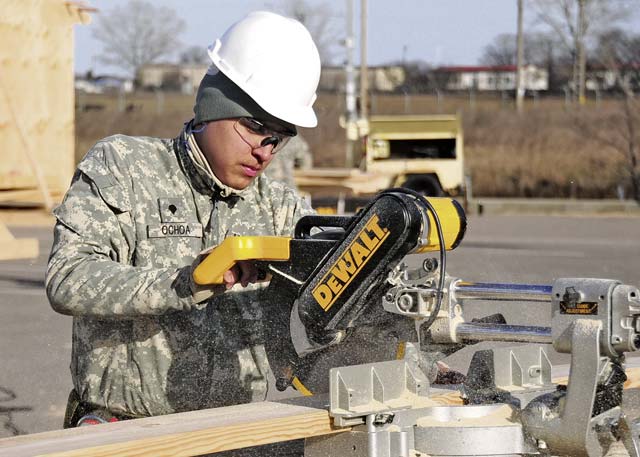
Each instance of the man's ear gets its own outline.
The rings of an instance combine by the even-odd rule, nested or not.
[[[196,134],[200,133],[204,130],[208,123],[209,122],[202,122],[198,124],[193,126],[191,130],[191,133],[195,133]]]

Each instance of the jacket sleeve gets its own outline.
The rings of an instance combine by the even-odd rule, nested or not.
[[[306,215],[315,214],[315,212],[306,200],[291,189],[273,181],[271,185],[274,191],[272,198],[272,209],[274,216],[274,231],[277,236],[293,236],[296,223],[302,217]]]
[[[144,315],[162,314],[171,310],[185,310],[205,305],[197,305],[191,295],[190,284],[190,266],[179,268],[143,268],[130,265],[135,242],[135,227],[130,213],[131,205],[126,190],[107,166],[104,160],[93,159],[89,156],[80,164],[62,204],[53,212],[57,220],[54,230],[54,239],[46,274],[46,292],[53,309],[63,314],[109,318],[128,318]]]

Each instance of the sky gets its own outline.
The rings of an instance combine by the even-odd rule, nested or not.
[[[370,66],[400,61],[403,57],[406,61],[421,60],[433,65],[476,65],[485,48],[497,35],[504,33],[516,34],[517,0],[368,0],[368,46],[367,59]],[[153,0],[154,4],[172,8],[188,25],[181,39],[185,46],[201,46],[205,48],[223,33],[229,25],[253,10],[277,10],[288,0]],[[92,36],[92,24],[86,25],[77,25],[75,30],[76,72],[80,73],[92,69],[96,73],[119,73],[116,69],[104,66],[96,57],[100,53],[101,45]],[[309,4],[323,3],[330,7],[338,24],[346,24],[347,0],[307,0]],[[104,14],[117,5],[125,5],[128,0],[85,0],[101,12],[94,13],[94,25],[99,14]],[[534,22],[533,13],[528,14],[525,7],[525,28],[532,27]],[[356,0],[356,43],[359,35],[359,8],[360,0]],[[360,51],[357,47],[353,55],[358,64]],[[636,21],[635,31],[639,29],[640,22]],[[338,58],[338,64],[345,58]]]

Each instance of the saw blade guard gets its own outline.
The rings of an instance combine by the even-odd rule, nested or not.
[[[457,201],[447,198],[428,199],[439,218],[443,240],[442,244],[432,216],[413,195],[397,192],[390,192],[382,194],[358,214],[346,228],[344,237],[337,242],[305,282],[297,298],[297,305],[300,321],[311,338],[320,343],[325,340],[324,336],[334,331],[349,328],[368,305],[379,302],[382,295],[389,286],[386,279],[390,271],[408,254],[453,249],[460,243],[466,228],[466,216]],[[311,227],[306,227],[305,233],[309,233]],[[302,224],[310,225],[301,219]]]

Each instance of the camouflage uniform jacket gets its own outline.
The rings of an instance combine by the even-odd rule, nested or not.
[[[290,236],[298,218],[311,212],[307,204],[290,189],[263,176],[258,177],[245,191],[233,191],[209,174],[194,160],[184,131],[174,140],[116,135],[98,142],[80,163],[63,202],[54,212],[57,219],[45,286],[51,305],[56,311],[74,316],[71,370],[74,386],[82,400],[104,407],[115,413],[144,417],[265,399],[267,364],[262,344],[261,319],[270,307],[259,300],[260,288],[238,286],[203,303],[195,303],[189,288],[190,265],[201,250],[220,243],[228,235],[267,235]]]

